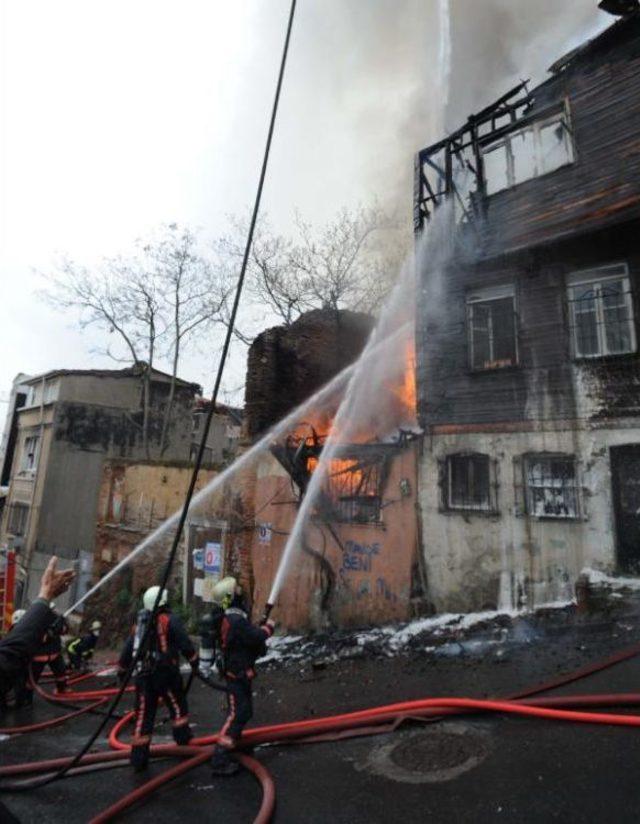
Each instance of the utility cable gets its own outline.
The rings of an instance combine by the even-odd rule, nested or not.
[[[235,325],[246,274],[256,224],[258,218],[284,76],[297,0],[291,0],[285,38],[267,137],[257,189],[242,262],[236,287],[235,294],[212,393],[211,399],[189,485],[161,580],[158,593],[145,631],[139,646],[105,717],[78,753],[65,767],[36,784],[15,784],[2,787],[0,791],[25,791],[44,786],[64,776],[69,770],[73,769],[88,752],[105,728],[123,695],[137,665],[144,654],[150,638],[150,629],[155,626],[155,620],[164,588],[169,580],[190,507],[198,477],[203,461],[208,435],[215,411],[225,365]]]

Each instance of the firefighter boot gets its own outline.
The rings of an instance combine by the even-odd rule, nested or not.
[[[235,775],[239,770],[239,764],[231,758],[228,749],[217,744],[210,761],[211,770],[213,775],[228,776]]]
[[[149,757],[149,744],[136,746],[131,747],[130,762],[133,767],[135,772],[142,772],[148,767]]]

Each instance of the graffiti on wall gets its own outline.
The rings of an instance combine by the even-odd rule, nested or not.
[[[345,542],[340,572],[368,572],[372,571],[373,559],[375,556],[380,554],[381,548],[380,543],[365,544],[361,544],[351,540]]]

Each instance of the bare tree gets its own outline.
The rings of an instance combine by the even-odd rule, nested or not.
[[[163,228],[163,232],[155,242],[148,243],[144,248],[146,254],[155,264],[154,274],[160,288],[163,315],[166,319],[165,352],[171,363],[171,377],[168,400],[165,408],[160,443],[160,455],[164,454],[168,444],[167,435],[174,404],[178,369],[183,351],[197,331],[217,322],[223,322],[231,289],[226,278],[216,277],[211,262],[203,257],[198,250],[196,235],[188,229],[171,224]]]
[[[167,358],[171,364],[171,376],[158,447],[159,456],[163,455],[168,445],[168,431],[174,405],[178,371],[182,354],[196,333],[208,331],[213,324],[222,322],[221,313],[228,294],[227,288],[216,275],[211,263],[199,251],[195,234],[174,224],[162,227],[149,240],[137,242],[133,255],[108,258],[91,270],[65,257],[59,265],[44,296],[54,307],[79,309],[79,325],[83,328],[95,326],[116,339],[95,350],[121,363],[131,363],[141,368],[142,410],[141,437],[145,454],[150,457],[150,423],[153,369],[158,358]]]
[[[399,222],[391,219],[376,207],[352,210],[342,209],[331,221],[318,229],[296,213],[294,236],[287,236],[274,232],[265,217],[258,224],[249,258],[249,288],[255,302],[260,306],[269,308],[284,324],[289,325],[303,312],[315,308],[347,308],[376,313],[397,276],[408,243],[400,241]],[[243,256],[247,225],[246,220],[231,216],[231,230],[214,242],[218,270],[226,272],[229,278],[236,276]],[[238,336],[246,342],[250,342],[250,336],[245,332]]]
[[[293,240],[271,230],[267,217],[259,219],[255,230],[248,263],[249,289],[254,300],[259,304],[268,306],[285,324],[290,325],[310,304],[312,297],[307,279],[300,277],[293,252]],[[244,254],[249,219],[229,216],[230,230],[215,241],[213,245],[219,272],[224,272],[227,280],[236,279]],[[239,331],[238,336],[245,342],[250,342],[249,336]]]
[[[356,309],[365,308],[367,304],[367,292],[371,277],[371,265],[367,253],[373,235],[382,225],[382,215],[377,209],[361,209],[355,212],[343,209],[319,231],[297,213],[296,223],[300,239],[293,252],[295,267],[307,280],[313,304],[335,309],[345,306]]]

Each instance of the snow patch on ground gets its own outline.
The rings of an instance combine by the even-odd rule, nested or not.
[[[493,610],[470,613],[449,613],[416,619],[406,624],[381,626],[362,631],[350,633],[344,631],[320,636],[287,635],[274,637],[269,642],[267,655],[261,659],[260,663],[280,663],[307,660],[322,665],[341,659],[360,657],[371,653],[389,657],[400,653],[408,647],[420,646],[424,651],[438,655],[461,654],[473,654],[482,649],[502,643],[509,631],[500,629],[500,622],[506,625],[532,614],[519,611]],[[484,632],[488,625],[492,627],[493,639],[485,638],[479,641],[461,640],[465,633],[478,627]],[[519,626],[512,629],[511,634],[515,642],[527,642],[535,632]],[[572,600],[541,605],[545,609],[562,609],[574,603]],[[453,643],[443,643],[450,637]]]
[[[602,571],[587,567],[582,570],[581,575],[586,576],[590,584],[597,585],[606,586],[614,590],[626,589],[629,590],[640,591],[640,578],[621,577],[608,575]]]

